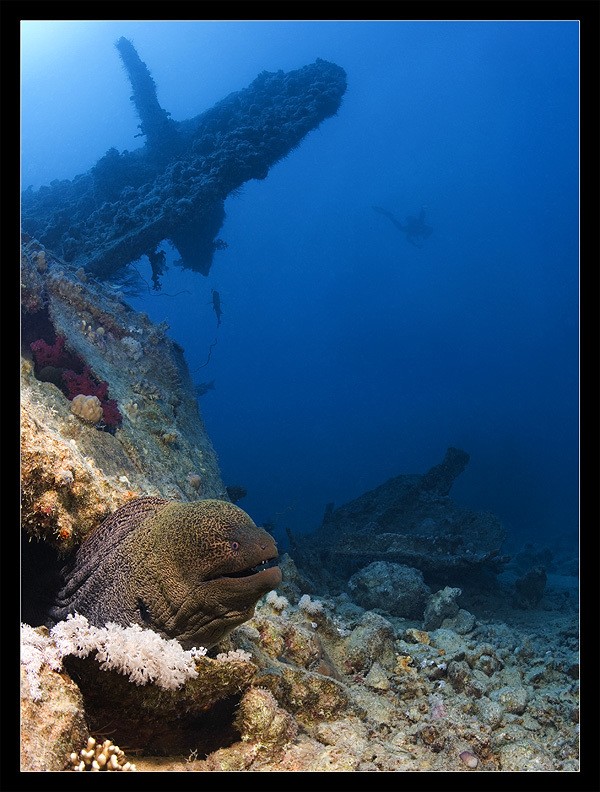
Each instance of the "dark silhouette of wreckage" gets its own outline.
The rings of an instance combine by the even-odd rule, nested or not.
[[[158,248],[164,240],[169,240],[181,255],[180,266],[208,275],[215,250],[227,246],[217,235],[225,219],[224,200],[250,179],[265,179],[271,167],[299,145],[304,136],[338,111],[346,86],[346,72],[335,64],[319,59],[314,63],[291,72],[261,72],[247,88],[231,94],[195,118],[177,122],[158,103],[155,82],[131,42],[121,37],[116,44],[133,90],[131,98],[140,119],[139,130],[146,143],[135,151],[110,149],[91,170],[70,180],[57,180],[36,190],[30,187],[22,193],[22,230],[40,241],[67,262],[81,267],[99,279],[116,278],[128,264],[147,254],[151,264],[156,288],[164,266],[164,253]]]

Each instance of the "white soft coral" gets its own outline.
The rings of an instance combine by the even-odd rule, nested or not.
[[[39,674],[43,665],[47,665],[58,672],[62,666],[62,654],[51,638],[38,632],[28,624],[21,624],[21,662],[25,671],[25,678],[27,682],[29,695],[35,701],[41,699],[42,695]]]
[[[136,624],[125,627],[109,622],[103,629],[90,625],[87,619],[80,615],[69,615],[66,620],[58,623],[51,630],[49,636],[42,635],[26,623],[21,626],[21,661],[25,669],[31,697],[36,700],[41,697],[39,671],[44,663],[56,670],[60,670],[63,656],[70,655],[84,657],[93,652],[102,669],[115,670],[127,676],[137,685],[151,682],[165,689],[177,689],[187,680],[197,676],[194,658],[207,652],[204,648],[184,650],[176,639],[167,640],[151,630],[145,630]]]

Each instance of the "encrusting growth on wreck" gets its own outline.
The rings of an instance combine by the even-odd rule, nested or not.
[[[36,189],[29,188],[22,194],[22,228],[67,261],[105,280],[145,254],[150,258],[155,289],[164,264],[158,245],[168,238],[180,253],[182,266],[208,275],[215,251],[227,245],[216,237],[225,219],[224,200],[250,179],[265,179],[271,167],[297,147],[305,136],[338,111],[347,84],[344,69],[322,59],[291,72],[263,72],[246,88],[231,94],[196,117],[176,122],[158,102],[155,83],[130,40],[121,37],[116,44],[133,90],[132,101],[140,120],[140,136],[146,137],[144,147],[132,151],[111,149],[86,173]]]

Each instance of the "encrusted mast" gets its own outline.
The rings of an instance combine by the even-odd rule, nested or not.
[[[115,45],[118,50],[128,75],[133,91],[131,99],[135,106],[141,121],[140,127],[141,135],[145,135],[149,146],[155,148],[167,145],[172,145],[178,137],[177,125],[170,117],[170,113],[162,108],[157,100],[156,85],[146,65],[140,58],[131,41],[121,36]]]
[[[214,251],[225,244],[216,237],[225,219],[224,200],[250,179],[265,179],[271,167],[298,146],[306,134],[337,113],[346,87],[346,74],[341,67],[321,59],[295,71],[262,72],[246,89],[233,93],[199,116],[178,122],[158,102],[155,82],[131,42],[122,37],[116,44],[133,89],[132,101],[140,118],[140,134],[147,139],[143,147],[132,152],[110,149],[87,173],[34,190],[30,187],[22,195],[22,228],[65,259],[92,272],[98,278],[109,278],[143,255],[149,255],[157,281],[161,265],[158,247],[163,240],[170,240],[181,254],[181,265],[207,275],[211,267]]]

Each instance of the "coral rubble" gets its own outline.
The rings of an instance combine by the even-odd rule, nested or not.
[[[554,609],[521,628],[481,619],[462,637],[447,626],[426,631],[349,604],[346,596],[326,597],[312,613],[301,607],[298,592],[283,606],[272,594],[260,602],[253,618],[233,631],[215,650],[216,658],[198,653],[189,659],[196,673],[167,690],[148,677],[142,685],[129,675],[135,664],[144,665],[144,655],[135,649],[135,640],[145,640],[141,630],[130,637],[127,672],[107,668],[93,656],[64,656],[64,668],[79,685],[80,730],[60,742],[62,761],[80,750],[82,734],[101,735],[102,725],[111,722],[114,742],[134,748],[136,770],[236,771],[297,770],[334,771],[445,771],[578,770],[578,682],[572,647],[549,653],[557,629],[576,630],[576,621],[568,609]],[[36,662],[30,672],[41,680],[41,694],[35,704],[40,722],[45,722],[45,707],[53,708],[48,679],[55,676],[57,695],[62,681],[52,652],[45,646],[49,667]],[[168,674],[167,648],[158,662]],[[26,630],[26,640],[36,646],[40,643]],[[65,631],[59,624],[55,640]],[[518,612],[532,620],[531,611]],[[25,699],[31,685],[24,684]]]

